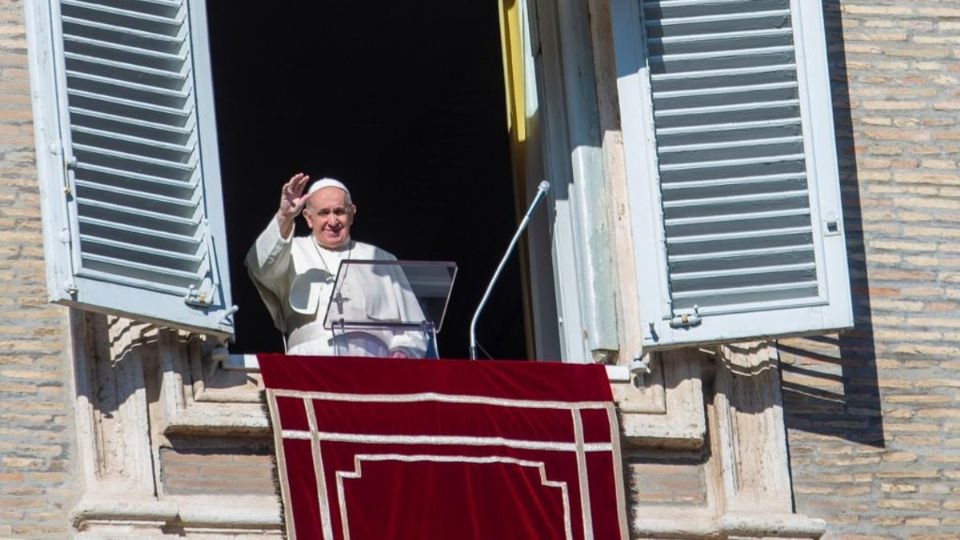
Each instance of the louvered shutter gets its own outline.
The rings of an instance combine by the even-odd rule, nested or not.
[[[779,0],[614,0],[614,30],[632,220],[637,252],[645,346],[652,348],[823,331],[852,326],[852,318],[821,8],[819,2]]]
[[[43,188],[49,291],[53,301],[159,322],[168,325],[223,334],[233,333],[212,93],[203,1],[187,0],[38,0],[28,6],[34,27],[32,49],[35,91],[42,96],[35,108],[38,124],[38,167]]]

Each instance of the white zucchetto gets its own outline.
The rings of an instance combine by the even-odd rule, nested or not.
[[[347,195],[349,201],[350,194],[349,189],[341,182],[332,178],[322,178],[312,183],[307,192],[308,195],[327,187],[334,187],[344,191]]]

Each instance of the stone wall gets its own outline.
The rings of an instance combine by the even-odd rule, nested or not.
[[[825,0],[848,244],[855,300],[856,330],[842,335],[780,342],[784,398],[797,511],[829,522],[826,538],[960,538],[960,234],[960,4],[954,0]]]
[[[63,517],[72,505],[76,492],[73,462],[74,450],[68,362],[65,352],[65,309],[47,304],[38,187],[34,157],[34,144],[26,40],[22,4],[18,1],[0,2],[0,537],[67,537],[68,524]]]

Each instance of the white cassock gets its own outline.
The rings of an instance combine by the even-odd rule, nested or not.
[[[318,245],[312,236],[282,238],[278,223],[274,217],[248,252],[245,263],[262,299],[269,311],[277,328],[287,336],[287,354],[329,356],[386,356],[395,351],[402,351],[409,357],[423,357],[428,346],[424,332],[405,330],[371,330],[334,332],[323,325],[340,262],[345,259],[395,261],[395,256],[372,245],[351,240],[341,249],[331,250]],[[351,266],[351,274],[340,292],[346,298],[344,320],[366,320],[373,324],[419,321],[425,319],[420,306],[400,268],[396,266],[381,267]]]

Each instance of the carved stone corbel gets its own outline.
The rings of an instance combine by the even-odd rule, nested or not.
[[[778,361],[767,342],[722,345],[718,347],[710,429],[716,434],[712,442],[712,450],[716,456],[713,465],[721,480],[717,488],[720,530],[729,536],[798,538],[813,539],[820,538],[826,529],[825,521],[794,514],[786,434],[784,425]]]
[[[151,362],[150,350],[157,337],[153,326],[114,317],[72,310],[70,315],[75,392],[75,407],[79,464],[84,482],[84,496],[71,512],[71,521],[79,532],[93,534],[97,531],[107,534],[136,532],[144,534],[158,534],[170,517],[171,509],[157,500],[148,416],[148,400],[144,364]]]

